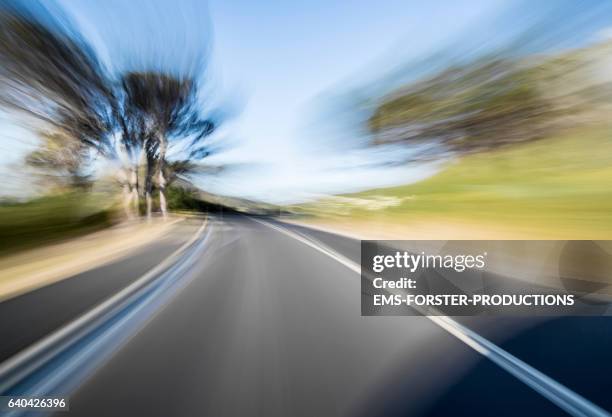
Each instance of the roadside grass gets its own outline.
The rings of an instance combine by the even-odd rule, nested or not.
[[[62,240],[78,236],[95,231],[113,224],[115,220],[113,207],[104,207],[99,204],[100,196],[81,192],[72,192],[62,194],[47,196],[24,202],[0,202],[0,256]]]
[[[351,221],[357,223],[367,221],[390,225],[417,222],[455,222],[486,227],[497,225],[526,232],[532,237],[579,238],[612,238],[612,131],[605,129],[592,129],[562,134],[556,137],[485,152],[467,155],[451,162],[435,175],[418,183],[334,197],[296,207],[297,212],[313,216],[318,219]]]

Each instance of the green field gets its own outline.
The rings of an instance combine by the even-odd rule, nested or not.
[[[21,250],[42,245],[77,236],[110,226],[115,220],[112,208],[101,203],[106,196],[80,192],[69,192],[61,194],[41,197],[25,202],[5,202],[0,205],[0,256]]]
[[[403,186],[372,190],[328,199],[297,207],[297,211],[314,216],[314,220],[363,222],[374,221],[379,224],[406,224],[423,221],[465,222],[484,227],[498,225],[508,229],[516,228],[530,237],[587,238],[612,238],[612,131],[605,129],[568,133],[555,137],[485,152],[466,155],[450,163],[435,175],[423,181]]]

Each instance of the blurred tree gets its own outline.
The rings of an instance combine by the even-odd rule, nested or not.
[[[6,1],[0,7],[0,105],[9,110],[14,110],[24,115],[38,124],[42,123],[78,140],[109,157],[117,156],[111,138],[118,110],[112,86],[91,48],[77,35],[70,32],[68,22],[57,19],[44,10],[33,9],[34,2]]]
[[[151,217],[151,198],[154,185],[159,188],[160,208],[163,216],[167,217],[167,204],[165,190],[168,183],[165,166],[169,147],[174,141],[188,140],[186,148],[190,158],[201,159],[208,154],[207,147],[201,144],[202,140],[214,131],[215,125],[211,120],[201,118],[197,98],[197,84],[190,78],[180,79],[167,74],[152,72],[129,72],[123,76],[122,83],[125,94],[124,114],[126,119],[122,123],[127,146],[130,154],[140,153],[145,154],[147,163],[144,181],[144,190],[147,203],[147,217]]]
[[[41,148],[27,156],[26,163],[46,172],[65,173],[75,186],[81,179],[81,167],[90,149],[108,159],[116,160],[118,156],[114,134],[119,111],[113,85],[104,71],[92,49],[77,33],[72,31],[70,22],[58,14],[53,15],[44,7],[35,1],[8,0],[0,4],[0,107],[23,117],[34,131],[49,131],[54,133],[43,135]]]
[[[217,123],[200,115],[200,104],[197,98],[197,84],[191,76],[178,77],[158,72],[126,72],[117,83],[112,82],[91,48],[62,16],[50,13],[36,1],[6,0],[0,4],[0,107],[24,115],[36,130],[54,131],[57,136],[52,140],[46,137],[42,148],[28,157],[29,164],[49,167],[60,162],[60,156],[68,158],[80,156],[87,150],[94,150],[107,159],[122,162],[117,176],[123,185],[125,209],[128,213],[132,204],[138,205],[138,190],[142,189],[147,201],[147,216],[151,217],[151,197],[154,186],[159,189],[161,210],[164,217],[168,215],[165,191],[167,182],[165,166],[171,144],[183,144],[181,151],[190,159],[200,159],[208,155],[210,148],[201,141],[213,132]],[[59,155],[52,150],[59,146],[65,147],[66,155]],[[79,149],[73,154],[73,146]],[[67,139],[72,138],[78,145]]]
[[[32,167],[42,174],[44,185],[47,187],[86,189],[90,184],[90,179],[89,175],[85,174],[83,168],[88,156],[88,149],[83,143],[73,138],[62,133],[56,133],[45,132],[40,134],[42,142],[39,148],[27,154],[25,160],[27,165]]]
[[[454,151],[468,151],[486,149],[506,144],[520,142],[542,137],[547,129],[552,127],[551,120],[560,115],[551,101],[542,92],[542,85],[539,75],[539,63],[514,62],[509,60],[493,58],[480,60],[463,67],[453,67],[429,79],[406,86],[384,98],[376,108],[369,120],[369,127],[376,136],[377,142],[428,139],[435,138],[444,142]]]

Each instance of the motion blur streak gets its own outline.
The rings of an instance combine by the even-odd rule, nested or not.
[[[166,219],[170,208],[177,208],[177,194],[184,194],[185,188],[173,188],[176,182],[190,183],[187,178],[207,172],[201,161],[221,148],[214,137],[228,114],[215,101],[207,72],[209,52],[209,25],[206,8],[195,2],[169,8],[168,13],[156,5],[145,3],[139,7],[117,3],[115,8],[103,10],[114,15],[98,34],[83,18],[87,5],[74,18],[54,2],[8,0],[0,2],[0,108],[7,115],[7,123],[24,129],[14,146],[21,151],[28,150],[24,159],[26,170],[13,172],[23,181],[22,194],[1,209],[27,225],[33,230],[13,230],[6,224],[7,231],[15,234],[16,242],[9,249],[13,250],[21,244],[26,247],[39,245],[40,241],[32,236],[42,223],[59,229],[46,234],[49,241],[84,232],[88,228],[101,228],[118,221],[116,205],[121,200],[124,213],[129,219],[138,218],[142,211],[150,221],[156,210]],[[57,201],[80,214],[89,206],[87,215],[56,219],[44,209]],[[145,14],[147,23],[157,26],[154,31],[130,35],[133,25],[120,19],[140,19]],[[25,214],[12,214],[23,205],[19,198],[31,198],[31,215],[42,218],[25,219]],[[27,136],[38,140],[39,146],[33,150],[26,140]],[[80,27],[87,28],[85,37]]]
[[[430,316],[426,317],[456,337],[481,354],[485,356],[511,374],[575,417],[610,417],[609,413],[546,375],[510,354],[477,333],[464,326],[447,316]],[[254,219],[254,220],[289,236],[332,258],[358,274],[361,274],[361,266],[354,262],[319,243],[286,229],[264,221]]]
[[[202,257],[202,251],[206,243],[206,236],[201,237],[205,223],[188,243],[187,242],[157,268],[111,299],[19,355],[2,364],[0,368],[0,393],[19,392],[23,395],[43,395],[49,391],[69,395],[129,339],[142,328],[151,317],[173,299],[173,295],[187,284],[185,277],[196,259]],[[32,413],[17,410],[6,414],[12,416]],[[81,328],[76,333],[70,328]]]
[[[573,416],[592,417],[609,417],[609,413],[561,384],[500,348],[475,332],[461,325],[448,316],[428,316],[428,318],[513,375]]]
[[[611,417],[612,337],[610,310],[597,296],[612,294],[612,2],[608,0],[474,0],[426,2],[395,0],[312,0],[308,2],[254,2],[250,0],[0,0],[0,391],[4,394],[69,395],[70,417],[144,416],[393,417],[560,415]],[[426,239],[441,250],[456,249],[464,261],[467,247],[484,238],[493,248],[483,269],[448,270],[456,280],[443,285],[480,294],[532,294],[531,287],[593,303],[582,318],[559,304],[556,316],[539,316],[522,304],[503,311],[520,314],[509,318],[483,308],[464,316],[403,317],[364,314],[362,301],[371,295],[356,278],[362,239],[396,239],[415,253],[428,253]],[[427,281],[418,290],[439,290],[438,282]],[[550,239],[549,245],[522,245],[523,241]],[[200,229],[203,214],[210,220],[206,229]]]

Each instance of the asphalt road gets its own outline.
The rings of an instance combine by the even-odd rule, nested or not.
[[[295,239],[244,216],[227,216],[210,220],[206,243],[184,278],[186,284],[100,368],[88,377],[70,397],[70,411],[57,416],[405,416],[552,416],[567,415],[554,404],[424,317],[360,317],[360,276],[342,264]],[[586,318],[539,321],[523,319],[469,318],[464,323],[604,408],[611,410],[612,366],[608,355],[612,348],[611,320]],[[292,229],[309,236],[352,259],[359,259],[359,243],[350,239],[297,227]],[[22,297],[22,305],[11,314],[39,307],[32,295]],[[103,277],[88,279],[75,278],[69,280],[75,288],[86,287]],[[66,300],[67,295],[58,289],[48,297]],[[108,270],[105,276],[122,277],[125,272]],[[41,315],[31,323],[46,322]]]
[[[193,221],[185,221],[175,227],[172,232],[164,236],[158,242],[152,242],[116,261],[81,273],[77,275],[0,303],[0,332],[2,336],[0,346],[0,362],[6,359],[85,312],[131,283],[165,258],[189,238],[197,227],[197,223]]]

